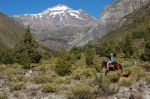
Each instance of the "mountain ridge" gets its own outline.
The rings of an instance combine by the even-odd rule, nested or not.
[[[89,41],[93,39],[94,37],[91,38],[91,34],[94,32],[90,29],[97,26],[97,19],[80,9],[78,10],[74,10],[65,5],[57,5],[55,6],[47,9],[39,13],[35,14],[27,14],[14,16],[13,18],[19,22],[22,22],[25,26],[30,25],[31,28],[34,34],[38,35],[39,38],[50,48],[58,49],[63,48],[70,48],[71,46],[82,45]],[[57,44],[54,44],[55,42]],[[81,36],[82,34],[82,38]],[[54,43],[52,43],[53,41]],[[55,47],[56,46],[58,47]]]

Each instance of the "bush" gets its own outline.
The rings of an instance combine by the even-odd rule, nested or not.
[[[150,63],[150,37],[146,37],[148,38],[145,38],[145,45],[146,43],[144,50],[144,51],[141,56],[141,59],[144,61],[149,61]]]
[[[94,64],[94,60],[95,52],[93,48],[88,47],[87,49],[86,47],[85,56],[86,60],[84,61],[86,61],[86,65],[89,66],[93,65]]]
[[[46,83],[52,82],[52,78],[48,76],[34,76],[32,80],[37,84]]]
[[[57,77],[57,78],[54,82],[57,84],[70,84],[70,79],[63,78],[61,77]]]
[[[56,64],[55,70],[60,76],[64,76],[69,73],[70,73],[71,69],[72,63],[71,61],[68,61],[64,59],[59,58]]]
[[[119,83],[119,85],[127,87],[131,85],[133,83],[131,79],[122,79]]]
[[[99,45],[94,46],[96,47],[96,53],[99,55],[107,57],[111,55],[109,54],[112,53],[116,56],[118,52],[118,46],[116,42],[111,41],[109,42],[105,42]]]
[[[112,81],[110,82],[114,83],[118,82],[120,77],[120,73],[118,72],[111,72],[113,73],[109,73],[109,77],[108,78]]]
[[[95,76],[96,72],[97,71],[93,68],[89,68],[85,69],[78,68],[74,70],[72,74],[72,78],[78,80],[85,78],[89,78],[90,77]]]
[[[79,47],[75,47],[75,45],[69,52],[72,59],[75,60],[81,59],[81,49]]]
[[[31,60],[27,53],[24,52],[20,54],[20,57],[19,64],[23,65],[23,68],[26,69],[30,69],[31,61]]]
[[[3,94],[0,94],[0,99],[8,99],[7,95]]]
[[[149,62],[145,62],[145,64],[144,62],[142,66],[145,70],[146,71],[150,72],[150,63]]]
[[[95,98],[94,91],[89,85],[82,83],[78,83],[80,84],[77,84],[71,88],[71,90],[68,96],[69,99],[94,99]]]
[[[132,44],[132,40],[130,36],[127,35],[124,39],[122,45],[123,43],[122,48],[123,53],[125,53],[125,57],[128,58],[129,58],[133,55],[134,49]]]
[[[13,64],[14,62],[14,54],[12,50],[8,49],[4,49],[1,53],[1,57],[0,55],[1,60],[0,58],[1,63],[6,64]]]
[[[97,75],[96,78],[95,84],[98,85],[98,92],[97,93],[103,96],[105,96],[109,95],[114,94],[118,91],[119,87],[114,84],[110,83],[115,81],[112,79],[114,77],[103,76],[105,75],[99,74],[101,75]]]
[[[10,87],[10,91],[15,91],[22,90],[23,89],[25,84],[22,82],[14,82],[16,83],[11,83],[9,89]]]
[[[137,31],[132,33],[132,38],[135,39],[140,39],[145,37],[146,35],[146,33],[142,31]]]
[[[57,92],[57,88],[56,84],[52,83],[47,83],[43,85],[42,92],[47,93],[53,93]]]
[[[25,76],[21,75],[8,75],[7,78],[9,81],[18,82],[26,82],[27,80],[27,78]]]

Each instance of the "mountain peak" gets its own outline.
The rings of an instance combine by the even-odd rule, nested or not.
[[[63,13],[69,10],[74,10],[72,9],[67,6],[62,4],[58,4],[58,5],[51,7],[46,10],[43,11],[42,14],[51,14],[49,13],[56,12]]]
[[[55,11],[65,10],[72,9],[67,6],[62,4],[59,4],[51,8],[48,8],[48,10]]]

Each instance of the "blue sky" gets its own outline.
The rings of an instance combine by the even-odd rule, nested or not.
[[[100,12],[102,12],[103,8],[107,5],[108,5],[113,1],[111,0],[0,0],[0,12],[2,12],[10,16],[20,14],[37,13],[38,13],[46,9],[54,6],[58,4],[63,4],[68,6],[76,10],[78,9],[82,9],[93,16],[97,18],[101,17],[100,16]]]

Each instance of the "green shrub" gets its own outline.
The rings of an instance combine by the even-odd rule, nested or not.
[[[149,61],[150,63],[150,36],[146,38],[145,39],[145,45],[146,43],[144,50],[144,51],[141,56],[141,59],[144,61]]]
[[[59,79],[57,76],[57,78],[54,82],[58,84],[70,84],[70,79],[63,78],[59,77]]]
[[[96,48],[96,52],[98,55],[107,57],[111,55],[109,54],[112,53],[116,56],[118,52],[118,46],[116,42],[110,41],[109,42],[105,42],[101,44],[95,46]]]
[[[93,88],[88,85],[83,83],[78,83],[80,84],[77,84],[71,88],[71,90],[69,94],[68,93],[68,98],[71,99],[94,99],[95,97]]]
[[[132,33],[132,38],[135,39],[140,39],[145,37],[146,35],[146,33],[142,31],[137,31]]]
[[[42,92],[47,93],[53,93],[57,92],[57,88],[56,84],[52,83],[47,83],[43,85]]]
[[[8,97],[6,95],[2,94],[0,94],[0,99],[8,99]]]
[[[8,75],[7,78],[9,81],[18,82],[26,82],[27,80],[27,78],[25,76],[21,75]]]
[[[134,50],[132,42],[131,36],[127,35],[124,39],[122,45],[123,43],[122,48],[123,53],[125,53],[125,57],[128,58],[130,58],[133,54]]]
[[[69,73],[70,73],[71,69],[72,63],[73,62],[69,61],[59,58],[56,64],[55,70],[60,76],[64,76]]]
[[[12,84],[11,82],[9,89],[10,87],[10,91],[15,91],[22,90],[23,89],[25,84],[22,82],[13,82]]]
[[[93,48],[88,47],[87,49],[86,47],[85,56],[86,61],[85,59],[86,62],[86,65],[89,66],[90,66],[94,64],[94,60],[95,52]]]
[[[20,54],[20,58],[19,63],[24,66],[22,67],[25,69],[30,69],[31,60],[27,53],[24,52]]]
[[[33,80],[33,82],[37,83],[35,84],[47,83],[52,82],[52,78],[48,76],[34,76],[32,80]]]
[[[139,80],[145,76],[145,72],[143,68],[139,66],[134,66],[132,69],[132,73],[133,77],[131,77],[137,80]]]
[[[79,80],[84,78],[88,78],[94,76],[95,76],[96,72],[97,71],[93,68],[86,68],[88,69],[82,68],[78,68],[74,70],[72,74],[72,78],[75,79]]]
[[[131,85],[133,83],[131,79],[124,79],[120,81],[119,84],[119,85],[127,87]]]
[[[108,78],[112,81],[110,82],[114,83],[118,82],[120,77],[120,73],[118,72],[111,72],[111,74],[110,72],[108,76],[110,76]]]
[[[8,97],[6,93],[0,93],[0,99],[8,99]]]
[[[112,75],[112,77],[110,76],[105,76],[101,74],[99,75],[97,75],[95,80],[97,80],[93,82],[97,85],[98,85],[98,90],[97,94],[102,95],[100,96],[105,96],[113,94],[117,92],[119,88],[119,87],[114,84],[111,83],[114,82],[114,77],[116,81],[116,77],[115,76],[113,76],[117,74]],[[118,77],[117,78],[118,80]]]
[[[3,49],[5,50],[2,50],[0,58],[2,59],[0,59],[1,63],[6,64],[13,64],[14,62],[14,54],[13,50],[7,49]]]
[[[150,72],[150,63],[148,62],[145,63],[144,62],[142,66],[145,70],[146,71]]]
[[[81,59],[81,51],[80,47],[78,47],[74,46],[69,52],[71,57],[74,61],[80,59]]]

